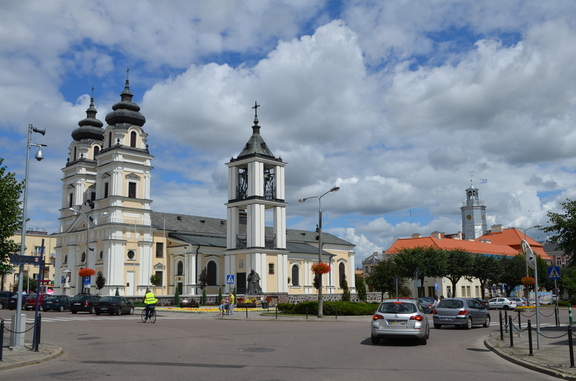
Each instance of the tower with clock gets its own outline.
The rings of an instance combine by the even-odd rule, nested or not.
[[[467,240],[473,240],[483,235],[487,231],[486,214],[486,207],[479,198],[479,190],[472,185],[466,190],[466,199],[465,204],[461,207],[463,238]]]

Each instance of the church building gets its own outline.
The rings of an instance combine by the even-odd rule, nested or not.
[[[290,295],[299,300],[313,299],[317,291],[313,286],[314,275],[310,268],[318,259],[318,233],[286,228],[285,162],[274,155],[261,136],[256,104],[251,136],[239,155],[225,164],[228,168],[228,198],[222,202],[227,209],[227,219],[158,212],[151,209],[152,156],[148,146],[148,136],[143,127],[146,121],[133,99],[128,78],[120,100],[106,117],[106,127],[96,116],[93,97],[85,117],[73,131],[67,162],[63,169],[60,229],[57,234],[54,293],[72,295],[85,292],[109,295],[142,296],[148,288],[158,295],[174,295],[177,289],[180,295],[200,296],[204,287],[209,295],[217,295],[219,291],[246,294],[250,272],[258,275],[262,295]],[[345,280],[351,292],[355,292],[353,244],[330,234],[322,232],[322,260],[330,264],[332,270],[323,276],[323,292],[326,300],[340,300]],[[78,271],[84,268],[94,269],[95,275],[83,278]],[[105,279],[104,287],[98,288],[96,278]]]

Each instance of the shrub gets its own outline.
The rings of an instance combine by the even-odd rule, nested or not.
[[[379,304],[377,303],[363,303],[339,301],[335,302],[327,301],[323,303],[323,315],[373,315]],[[306,314],[306,313],[314,315],[318,313],[318,303],[315,301],[309,301],[296,304],[284,303],[280,303],[276,306],[280,312],[287,314]]]

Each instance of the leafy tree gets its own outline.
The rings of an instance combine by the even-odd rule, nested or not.
[[[6,275],[12,274],[14,272],[15,268],[15,267],[6,261],[7,262],[1,263],[0,264],[0,290],[4,292],[5,281]]]
[[[99,293],[101,289],[103,289],[106,283],[106,279],[103,275],[102,272],[99,271],[97,275],[95,283]]]
[[[16,180],[15,173],[8,172],[6,167],[2,165],[4,159],[0,158],[0,275],[2,275],[2,289],[4,284],[4,275],[10,274],[12,271],[9,260],[9,254],[19,253],[20,249],[20,244],[14,242],[11,238],[15,230],[20,229],[22,225],[23,212],[20,199],[21,194],[23,190],[24,183]]]
[[[558,213],[548,212],[547,215],[549,219],[550,225],[541,229],[545,232],[555,234],[549,237],[549,241],[558,245],[558,248],[564,252],[566,256],[571,257],[573,262],[576,261],[576,201],[567,200],[559,204],[564,208],[564,213]]]
[[[199,284],[201,289],[204,290],[208,283],[208,279],[207,268],[204,268],[199,276]]]
[[[393,279],[398,276],[398,270],[394,259],[388,259],[379,262],[372,273],[368,274],[366,278],[366,284],[370,286],[372,289],[381,293],[381,300],[384,300],[385,293],[392,295],[396,295],[396,287]],[[410,292],[407,287],[403,286],[402,278],[400,278],[399,291],[399,296],[410,296]]]
[[[347,281],[346,281],[345,277],[342,279],[341,286],[343,290],[342,297],[342,301],[350,302],[351,296]]]
[[[404,248],[394,255],[394,261],[397,267],[397,274],[405,278],[415,279],[416,270],[418,270],[419,278],[422,286],[419,289],[419,297],[423,292],[423,286],[425,277],[438,278],[444,277],[446,273],[446,255],[444,251],[431,247],[417,247],[415,248]]]
[[[562,293],[566,292],[571,300],[576,294],[576,264],[572,264],[562,269],[561,274],[561,278],[558,285],[562,292]]]
[[[501,271],[497,280],[496,279],[497,283],[505,284],[506,295],[510,297],[510,293],[518,286],[521,285],[521,278],[526,276],[526,263],[523,254],[519,254],[513,257],[506,256],[502,256],[499,260]]]
[[[445,252],[446,258],[446,264],[445,277],[449,279],[452,284],[453,296],[457,298],[457,292],[456,285],[460,279],[464,277],[470,279],[473,267],[474,258],[471,254],[463,250],[458,249],[456,250],[450,250]]]
[[[471,274],[474,277],[478,279],[481,285],[481,298],[486,300],[485,289],[489,281],[496,282],[500,278],[501,268],[500,263],[497,257],[489,255],[476,255],[473,259]]]
[[[27,292],[28,293],[37,292],[38,287],[38,283],[35,279],[31,278],[26,275],[23,275],[23,281],[22,286],[23,284],[23,290]],[[18,287],[17,281],[14,287],[14,291],[16,291]]]
[[[356,288],[359,301],[366,302],[367,300],[367,294],[366,285],[362,276],[356,273],[355,278]]]
[[[115,295],[116,296],[120,296],[119,288],[117,287],[116,286]]]
[[[161,276],[156,274],[152,274],[150,278],[150,283],[155,286],[160,286],[162,281]]]
[[[173,304],[176,306],[179,306],[180,304],[180,298],[179,289],[177,286],[175,289],[174,300]]]
[[[207,300],[207,296],[206,289],[204,288],[202,288],[202,294],[200,304],[202,305],[206,305]]]

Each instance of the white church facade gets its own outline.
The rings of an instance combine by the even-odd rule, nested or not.
[[[148,136],[143,127],[146,121],[135,102],[127,79],[121,99],[106,117],[106,127],[97,117],[93,98],[85,118],[78,123],[79,127],[73,130],[67,163],[62,170],[62,196],[60,212],[60,229],[57,234],[54,293],[72,295],[85,292],[109,295],[142,296],[149,287],[158,295],[174,295],[177,289],[180,295],[200,296],[204,285],[208,294],[235,291],[239,294],[246,294],[248,274],[253,270],[258,273],[263,294],[288,295],[316,294],[311,266],[318,260],[317,232],[286,229],[285,162],[274,156],[262,138],[256,110],[252,134],[239,155],[228,162],[228,200],[222,200],[227,212],[227,219],[158,212],[152,210],[151,190],[153,157],[148,148]],[[322,233],[323,260],[331,265],[332,271],[323,276],[323,291],[326,298],[331,294],[338,300],[345,279],[351,292],[355,292],[353,244],[327,233]],[[95,275],[85,279],[78,272],[84,268],[92,269],[106,281],[104,287],[97,290]]]

